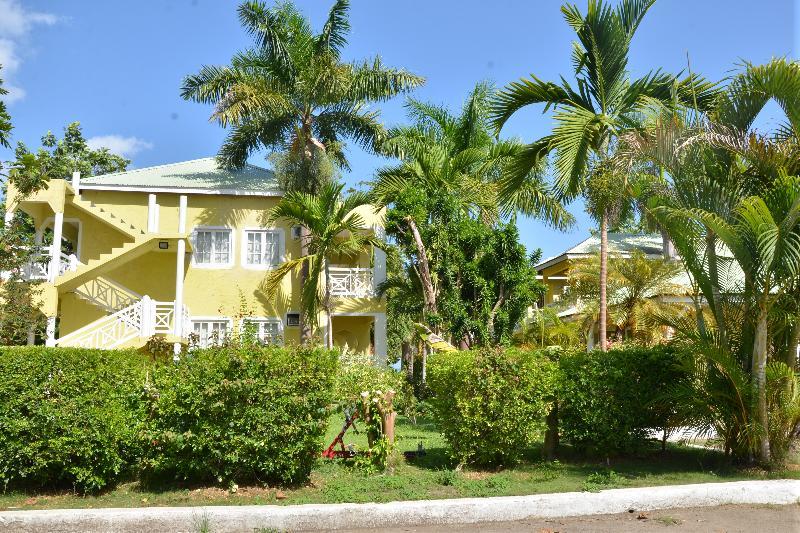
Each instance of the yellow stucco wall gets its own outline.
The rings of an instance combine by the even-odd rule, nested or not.
[[[184,270],[184,301],[193,317],[225,317],[233,319],[236,328],[241,318],[248,316],[285,319],[286,312],[299,311],[299,277],[293,274],[284,279],[280,294],[270,297],[264,291],[264,282],[269,271],[243,267],[244,229],[263,227],[262,218],[280,199],[273,197],[192,194],[188,196],[186,227],[187,236],[198,226],[224,227],[233,229],[233,266],[218,268],[198,267],[191,264],[191,253],[186,254]],[[81,262],[86,263],[134,239],[71,204],[71,188],[62,180],[53,180],[49,190],[42,192],[19,206],[33,217],[38,227],[53,216],[53,208],[60,208],[58,194],[67,195],[63,208],[66,221],[78,220],[80,224],[79,240],[76,225],[73,230],[65,226],[64,236],[72,241],[79,241]],[[176,249],[175,240],[170,240],[170,249],[147,252],[102,275],[138,293],[160,301],[173,301],[175,297]],[[80,200],[89,201],[142,230],[148,231],[148,192],[81,190]],[[60,317],[59,336],[63,336],[105,315],[103,311],[66,291],[59,299]],[[371,316],[335,317],[334,335],[356,340],[360,350],[370,345]],[[159,217],[158,232],[176,234],[179,226],[179,193],[158,193]],[[338,298],[335,304],[335,313],[385,313],[385,300],[374,298]],[[281,221],[276,227],[283,231],[286,259],[299,256],[300,251],[299,241],[292,239],[289,225]],[[373,262],[373,253],[365,253],[356,258],[341,258],[335,263],[349,266],[371,267]],[[369,207],[360,210],[366,226],[383,225],[384,211],[376,213]],[[284,338],[287,343],[299,342],[299,328],[284,328]],[[48,296],[50,308],[54,307],[55,293]]]
[[[342,347],[347,346],[351,351],[359,353],[368,353],[371,346],[370,330],[374,318],[366,316],[334,316],[332,320],[332,325],[334,344]]]

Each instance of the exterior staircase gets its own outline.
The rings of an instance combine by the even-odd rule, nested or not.
[[[119,231],[136,239],[146,235],[145,231],[129,223],[122,219],[117,217],[111,212],[103,208],[97,206],[92,202],[82,199],[75,195],[72,199],[72,205],[79,208],[88,214],[113,227]]]
[[[155,241],[159,236],[152,234],[145,234],[140,237],[119,247],[114,248],[109,252],[78,266],[75,270],[65,272],[54,281],[54,285],[59,288],[59,292],[71,291],[84,284],[91,279],[147,252],[151,248],[145,245]]]
[[[76,296],[85,301],[102,309],[108,313],[113,314],[133,304],[142,299],[141,295],[105,277],[99,276],[76,288],[73,292]]]

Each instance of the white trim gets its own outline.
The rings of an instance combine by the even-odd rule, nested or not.
[[[159,233],[159,205],[157,202],[157,195],[152,193],[148,195],[148,227],[147,229],[148,233]]]
[[[81,245],[83,229],[81,220],[77,218],[66,218],[62,219],[64,223],[76,224],[78,227],[78,232],[77,243],[75,243],[75,254],[79,261],[81,260]],[[35,238],[35,244],[40,245],[43,237],[44,230],[48,228],[48,223],[53,222],[53,226],[55,222],[53,215],[45,219],[36,231]],[[62,231],[62,239],[63,237],[63,229]]]
[[[187,216],[188,200],[186,195],[179,195],[179,218],[178,233],[182,234],[186,233],[186,222]]]
[[[230,269],[234,267],[235,261],[235,240],[236,232],[234,228],[223,226],[195,226],[192,230],[190,237],[192,244],[192,255],[190,265],[195,268],[202,269]],[[195,256],[196,244],[195,239],[197,231],[228,231],[230,234],[229,244],[230,250],[228,263],[196,263]]]
[[[280,342],[272,344],[283,345],[284,343],[284,321],[279,317],[252,316],[241,318],[238,325],[238,330],[241,335],[244,331],[244,323],[248,321],[260,323],[273,323],[278,325],[278,335],[280,338]]]
[[[277,227],[246,227],[242,229],[242,236],[240,256],[241,266],[246,269],[251,270],[259,270],[263,271],[270,270],[274,270],[281,263],[286,262],[286,246],[285,229]],[[274,232],[278,234],[279,259],[279,263],[275,265],[257,264],[249,264],[247,261],[248,257],[247,246],[247,232]]]
[[[81,183],[81,190],[100,190],[124,192],[157,193],[169,193],[190,194],[213,195],[251,196],[274,197],[281,197],[284,195],[283,191],[273,190],[258,191],[234,189],[214,189],[194,188],[172,187],[163,187],[125,186]]]
[[[222,316],[189,316],[189,334],[191,335],[195,333],[194,326],[196,322],[224,322],[227,324],[226,335],[230,335],[234,333],[233,328],[233,318]],[[201,345],[198,347],[206,347]]]

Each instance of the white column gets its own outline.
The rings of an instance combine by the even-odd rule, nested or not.
[[[14,217],[14,210],[10,210],[7,206],[7,211],[5,212],[4,223],[6,227],[10,226],[11,223]]]
[[[148,199],[148,233],[154,233],[158,232],[158,209],[157,198],[156,194],[149,194]]]
[[[79,171],[75,171],[72,175],[72,187],[76,195],[80,195],[80,173]]]
[[[386,365],[387,357],[387,332],[386,317],[385,313],[376,313],[374,317],[374,341],[375,357],[377,365]]]
[[[175,292],[174,325],[174,335],[180,338],[183,337],[183,309],[184,275],[186,247],[186,243],[185,239],[180,239],[177,244],[176,267]],[[186,231],[187,197],[186,194],[179,197],[179,210],[178,233],[183,235]],[[181,351],[181,344],[177,342],[173,346],[175,357],[179,356]]]
[[[46,334],[46,346],[51,347],[56,345],[55,331],[56,323],[56,317],[47,317]]]
[[[53,241],[51,249],[51,256],[49,276],[49,281],[52,282],[57,278],[60,266],[61,248],[63,229],[63,212],[56,212],[54,218],[53,237]]]

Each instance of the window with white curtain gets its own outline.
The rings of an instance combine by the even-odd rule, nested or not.
[[[278,265],[281,261],[281,235],[279,231],[275,230],[245,230],[244,248],[243,252],[244,256],[243,263],[248,266],[262,268],[270,268]]]
[[[199,228],[194,231],[193,238],[193,261],[196,265],[219,266],[228,266],[232,264],[232,231],[229,229],[221,229]]]

